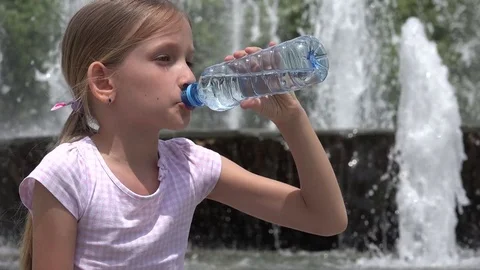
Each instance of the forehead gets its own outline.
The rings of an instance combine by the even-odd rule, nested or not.
[[[139,46],[147,49],[156,47],[165,44],[174,45],[187,50],[193,50],[193,37],[191,28],[187,20],[181,20],[183,22],[175,26],[168,32],[163,31],[159,31],[154,33],[147,39],[143,42]]]

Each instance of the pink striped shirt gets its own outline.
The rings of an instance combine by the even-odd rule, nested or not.
[[[119,181],[108,167],[93,142],[88,136],[76,142],[61,144],[45,156],[41,162],[22,182],[19,189],[22,202],[31,212],[33,185],[38,180],[53,194],[78,221],[78,229],[74,264],[77,269],[184,269],[184,257],[187,247],[189,231],[195,208],[211,191],[217,182],[221,168],[220,155],[185,138],[179,138],[168,140],[159,140],[158,148],[160,155],[158,163],[160,185],[155,193],[147,196],[141,196],[131,191]]]

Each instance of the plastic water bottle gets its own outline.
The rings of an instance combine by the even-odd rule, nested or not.
[[[258,97],[283,93],[299,90],[311,85],[317,84],[324,81],[328,73],[329,66],[326,51],[318,39],[312,36],[305,35],[259,51],[241,58],[210,66],[203,71],[197,83],[190,84],[182,92],[182,102],[189,108],[206,106],[215,111],[224,111],[238,106],[241,100],[251,97]]]

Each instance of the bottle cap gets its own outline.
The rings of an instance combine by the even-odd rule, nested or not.
[[[198,85],[197,83],[193,83],[189,85],[182,91],[181,95],[181,99],[184,104],[188,107],[190,108],[199,107],[205,105],[200,100],[198,96],[198,91],[197,87]]]
[[[329,67],[329,63],[327,55],[323,47],[320,47],[320,50],[311,51],[309,52],[307,57],[313,68],[319,71],[320,71],[320,80],[323,81],[327,76]]]

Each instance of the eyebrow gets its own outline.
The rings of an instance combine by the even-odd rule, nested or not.
[[[165,42],[161,42],[154,46],[151,50],[153,53],[157,53],[159,50],[164,49],[172,49],[179,50],[181,46],[176,42],[168,41],[163,41]],[[195,48],[193,47],[189,47],[187,51],[187,55],[192,56],[195,54]]]

